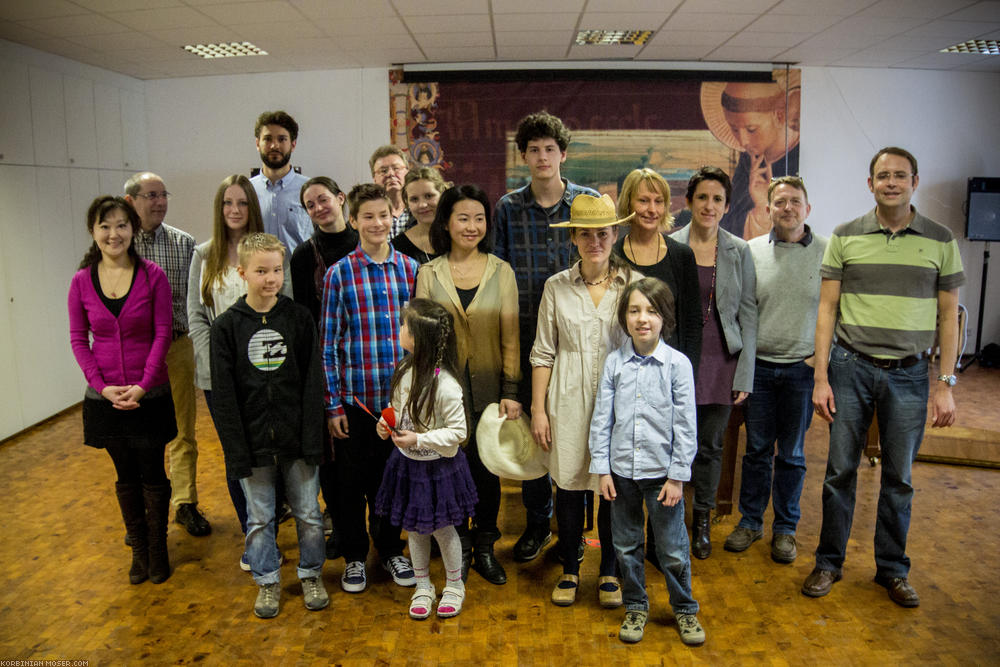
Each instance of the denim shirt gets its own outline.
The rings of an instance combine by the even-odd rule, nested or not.
[[[250,179],[258,196],[265,232],[275,235],[286,247],[286,254],[290,256],[293,250],[312,236],[314,227],[308,214],[300,201],[300,188],[309,179],[291,169],[286,175],[272,184],[262,172]]]
[[[599,387],[591,423],[589,442],[591,457],[590,474],[608,474],[612,472],[626,479],[656,479],[666,477],[671,480],[690,481],[691,465],[697,449],[694,377],[690,360],[660,340],[651,355],[645,357],[637,355],[630,338],[623,346],[608,355]]]

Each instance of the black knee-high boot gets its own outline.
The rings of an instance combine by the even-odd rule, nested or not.
[[[147,580],[149,576],[148,533],[145,503],[141,484],[135,483],[116,483],[116,493],[132,551],[132,562],[129,572],[129,579],[131,584],[138,584]]]
[[[171,575],[167,546],[167,537],[168,521],[171,491],[171,486],[168,482],[160,485],[143,485],[144,500],[147,513],[149,562],[149,576],[151,581],[156,584],[165,582]]]

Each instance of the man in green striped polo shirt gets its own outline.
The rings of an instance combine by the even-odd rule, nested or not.
[[[882,453],[881,483],[874,543],[877,583],[887,588],[891,600],[904,607],[917,607],[920,598],[908,581],[910,561],[905,552],[912,502],[911,465],[923,437],[929,393],[928,356],[937,336],[940,349],[940,371],[931,402],[932,426],[945,428],[954,422],[955,406],[952,394],[958,337],[958,289],[965,280],[957,244],[948,229],[919,214],[910,202],[919,182],[916,158],[903,148],[889,147],[879,150],[871,162],[868,184],[877,204],[872,211],[835,229],[823,258],[820,301],[816,329],[816,358],[813,403],[817,415],[831,423],[829,454],[823,490],[823,518],[815,568],[802,585],[803,594],[814,597],[825,596],[840,578],[854,512],[857,470],[873,415],[877,415]]]

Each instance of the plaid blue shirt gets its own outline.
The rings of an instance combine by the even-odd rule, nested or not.
[[[599,196],[595,190],[562,179],[566,187],[562,198],[557,205],[549,209],[542,208],[534,198],[530,184],[506,194],[497,203],[494,216],[495,236],[495,254],[512,265],[518,284],[520,324],[522,336],[534,337],[537,313],[546,279],[571,266],[572,250],[568,230],[549,228],[550,224],[570,219],[570,210],[573,199],[580,194]]]
[[[360,246],[329,268],[325,276],[322,318],[322,356],[326,385],[326,409],[328,417],[344,416],[343,403],[356,395],[376,414],[390,403],[389,387],[396,364],[404,355],[398,339],[400,315],[403,306],[413,295],[419,262],[391,248],[387,259],[381,263],[375,262]]]
[[[187,303],[188,281],[195,244],[194,236],[161,222],[157,228],[150,232],[141,229],[136,233],[134,241],[136,250],[141,257],[157,264],[166,273],[172,296],[173,330],[175,334],[188,333]]]

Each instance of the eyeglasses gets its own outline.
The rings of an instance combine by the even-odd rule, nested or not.
[[[158,192],[138,193],[134,196],[140,197],[149,201],[155,201],[161,199],[165,201],[171,197],[171,193],[164,191],[162,192]]]
[[[384,177],[389,175],[390,173],[401,174],[407,172],[407,166],[398,165],[391,167],[382,167],[375,171],[376,174]]]
[[[886,171],[877,173],[874,176],[874,180],[879,181],[888,181],[892,180],[904,182],[912,180],[912,173],[901,171],[890,172]]]

